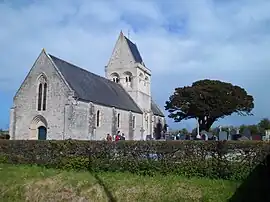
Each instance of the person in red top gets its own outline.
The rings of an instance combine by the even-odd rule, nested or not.
[[[115,141],[119,141],[121,138],[119,134],[117,134],[115,138]]]
[[[112,141],[112,138],[110,134],[107,134],[106,140],[110,142]]]
[[[116,136],[115,137],[115,141],[119,141],[121,139],[121,135],[120,137],[121,134],[120,131],[118,131]]]

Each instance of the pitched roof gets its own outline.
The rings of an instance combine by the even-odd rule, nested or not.
[[[121,85],[83,69],[67,62],[52,55],[49,55],[67,82],[70,86],[75,92],[79,99],[107,106],[134,112],[139,113],[143,113],[128,93],[124,89]]]
[[[128,45],[135,60],[135,62],[142,63],[143,61],[139,51],[136,45],[137,44],[135,44],[132,42],[126,37],[125,38],[126,40]]]
[[[152,100],[151,101],[151,109],[154,115],[161,116],[161,117],[165,117],[163,113],[159,108],[156,103]]]

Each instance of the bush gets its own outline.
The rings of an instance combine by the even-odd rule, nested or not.
[[[189,176],[204,176],[212,178],[234,179],[238,180],[243,179],[258,165],[264,163],[264,159],[269,153],[270,145],[264,142],[240,141],[219,142],[217,141],[156,141],[121,141],[117,142],[95,141],[78,141],[74,140],[56,141],[20,140],[0,140],[0,163],[25,164],[35,164],[50,167],[69,169],[84,169],[94,171],[128,171],[134,173],[145,175],[153,175],[157,173],[167,174],[171,173]]]
[[[0,134],[0,139],[5,139],[9,140],[10,139],[10,135],[8,134]]]

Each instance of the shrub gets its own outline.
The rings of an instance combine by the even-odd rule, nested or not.
[[[167,174],[172,173],[190,176],[206,176],[212,178],[235,179],[244,179],[258,164],[264,164],[264,159],[269,154],[270,144],[263,142],[241,141],[231,141],[227,142],[217,141],[129,141],[110,142],[102,141],[79,141],[75,140],[55,141],[21,140],[0,140],[0,163],[25,164],[35,164],[50,167],[69,169],[85,169],[93,171],[128,171],[134,173],[146,175],[153,175],[157,173]]]
[[[0,134],[0,139],[5,139],[9,140],[10,139],[10,135],[8,134]]]

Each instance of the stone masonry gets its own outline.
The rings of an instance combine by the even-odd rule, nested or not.
[[[164,116],[154,115],[151,109],[151,72],[142,62],[138,64],[132,56],[131,50],[122,32],[119,37],[110,60],[105,69],[106,78],[110,80],[118,78],[119,84],[123,86],[126,91],[143,112],[142,114],[92,102],[76,99],[76,93],[66,80],[49,55],[43,49],[20,87],[14,96],[13,105],[10,111],[10,133],[11,139],[39,139],[39,127],[45,127],[47,139],[51,139],[60,140],[64,139],[101,140],[105,138],[108,133],[113,135],[120,131],[125,134],[126,138],[136,140],[145,139],[145,136],[153,133],[155,125],[159,119],[163,125],[166,122]],[[38,88],[41,81],[47,84],[46,105],[46,110],[37,110],[38,102]],[[145,131],[141,137],[141,129]]]

